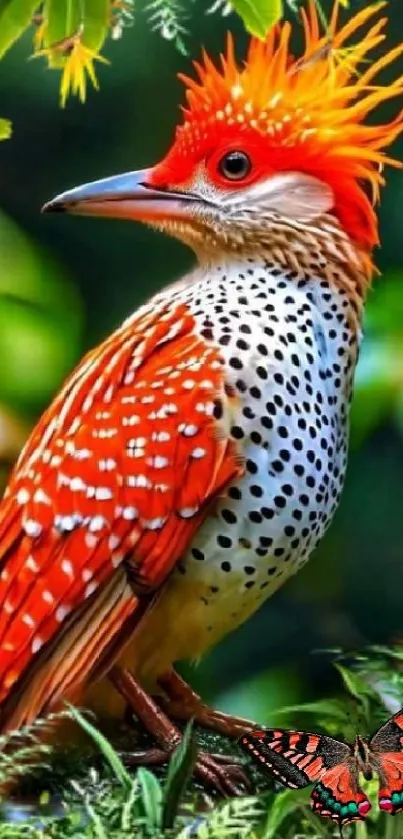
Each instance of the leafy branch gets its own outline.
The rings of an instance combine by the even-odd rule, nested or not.
[[[179,51],[186,53],[186,41],[192,13],[196,5],[204,0],[145,0],[140,10],[133,0],[0,0],[0,60],[28,29],[33,31],[33,57],[45,58],[50,69],[61,71],[60,102],[63,108],[70,94],[85,102],[88,82],[98,90],[98,82],[95,67],[96,62],[109,63],[101,53],[108,39],[116,41],[123,37],[127,29],[133,25],[137,14],[145,15],[150,29],[174,44]],[[205,9],[206,13],[226,15],[232,13],[240,16],[248,32],[263,39],[269,30],[283,15],[286,7],[296,13],[302,4],[302,0],[213,0]],[[7,120],[0,120],[0,140],[10,137],[11,127]],[[322,19],[326,20],[321,4],[322,0],[315,0]],[[349,0],[341,0],[343,5],[348,5]]]

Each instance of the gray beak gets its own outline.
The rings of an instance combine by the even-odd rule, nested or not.
[[[155,188],[149,185],[152,168],[117,175],[79,186],[60,194],[43,206],[42,213],[63,212],[84,215],[100,216],[145,221],[153,221],[173,219],[183,219],[189,216],[196,197],[189,194]]]

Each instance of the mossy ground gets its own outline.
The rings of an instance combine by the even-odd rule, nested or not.
[[[11,744],[0,737],[0,784],[12,774],[21,775],[17,793],[3,802],[3,811],[0,817],[0,839],[126,839],[295,839],[333,839],[340,836],[340,827],[327,819],[321,819],[314,815],[309,806],[310,788],[299,790],[285,790],[274,783],[271,777],[251,766],[237,744],[224,737],[198,729],[185,729],[184,743],[174,755],[168,768],[127,770],[119,758],[119,754],[146,748],[152,744],[136,723],[105,728],[104,735],[85,717],[70,709],[70,713],[90,736],[82,744],[41,752],[41,767],[34,767],[34,750],[38,748],[38,729],[28,733],[32,746],[21,745],[21,734],[13,735],[20,745],[10,758],[6,753]],[[403,705],[403,654],[400,649],[374,648],[367,653],[352,658],[347,665],[339,655],[336,665],[343,682],[343,688],[338,697],[325,699],[287,710],[298,717],[298,726],[307,731],[321,729],[330,734],[351,741],[357,732],[364,734],[373,733],[390,715],[390,704]],[[247,793],[241,798],[226,800],[208,793],[190,774],[196,748],[214,753],[232,754],[244,760],[253,785],[253,794]],[[349,839],[403,839],[403,814],[393,818],[374,807],[365,823],[355,823],[342,831]],[[371,800],[377,800],[377,783],[374,779],[365,788]],[[282,725],[287,728],[286,717]]]
[[[99,775],[100,782],[106,784],[113,779],[109,767],[95,745],[89,741],[84,744],[60,747],[56,746],[49,765],[30,772],[28,776],[22,778],[19,788],[21,798],[39,797],[46,789],[50,794],[61,795],[69,788],[72,779],[84,784],[93,770]],[[272,786],[267,774],[249,763],[237,742],[226,737],[195,726],[194,729],[199,750],[215,754],[233,755],[247,765],[253,788],[260,791]],[[123,757],[139,750],[144,750],[155,745],[146,732],[133,722],[133,726],[123,722],[118,724],[102,723],[99,727],[113,745],[114,749]],[[202,784],[192,777],[188,786],[188,792],[195,795],[207,792]],[[153,772],[162,782],[166,776],[167,765],[152,767]],[[218,797],[216,793],[209,791],[209,795],[213,800]]]
[[[96,811],[100,809],[106,819],[105,836],[115,836],[113,832],[117,813],[123,806],[122,791],[114,773],[103,756],[93,743],[88,743],[54,749],[47,764],[32,770],[20,779],[16,792],[4,801],[0,823],[0,838],[15,839],[29,836],[33,839],[66,839],[71,836],[77,839],[103,839],[102,829],[92,823],[88,813],[88,805]],[[206,790],[196,778],[191,777],[182,800],[179,814],[185,822],[204,818],[221,800],[219,794]],[[147,735],[136,725],[122,723],[117,726],[103,725],[102,729],[118,754],[145,749],[153,744]],[[236,742],[217,734],[205,731],[197,727],[195,731],[198,749],[212,753],[232,754],[246,764],[247,760]],[[258,769],[248,764],[247,770],[253,791],[257,793],[273,786],[272,781]],[[163,788],[167,775],[167,766],[152,768],[152,773]],[[123,831],[122,827],[116,827],[116,836],[133,835]],[[137,771],[131,770],[134,779]]]

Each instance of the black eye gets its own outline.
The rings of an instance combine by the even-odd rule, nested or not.
[[[219,170],[223,176],[229,180],[239,180],[245,178],[249,173],[251,169],[251,161],[247,154],[241,151],[233,151],[224,155],[219,162]]]

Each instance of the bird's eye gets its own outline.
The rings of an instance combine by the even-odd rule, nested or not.
[[[251,163],[250,159],[246,153],[242,151],[231,151],[222,157],[219,163],[219,171],[226,179],[234,181],[243,179],[248,175],[251,169]]]

